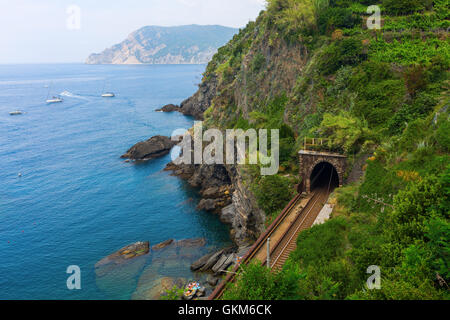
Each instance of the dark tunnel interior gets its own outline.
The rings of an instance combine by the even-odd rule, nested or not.
[[[321,188],[330,188],[331,193],[335,188],[339,187],[339,177],[337,172],[333,165],[327,162],[320,163],[314,168],[310,178],[311,184],[311,191]]]

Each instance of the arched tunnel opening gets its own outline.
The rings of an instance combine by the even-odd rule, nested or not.
[[[311,192],[317,189],[324,188],[329,189],[331,193],[335,188],[339,187],[339,177],[337,171],[334,166],[327,162],[321,162],[314,168],[310,178],[311,186]]]

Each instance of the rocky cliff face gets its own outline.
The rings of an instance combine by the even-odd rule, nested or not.
[[[203,80],[195,94],[183,102],[177,110],[187,115],[191,115],[200,120],[204,120],[204,127],[215,127],[221,129],[232,129],[239,117],[249,120],[251,112],[256,111],[267,101],[283,93],[288,94],[294,90],[298,76],[302,73],[307,61],[307,49],[300,44],[292,45],[280,39],[270,39],[270,32],[261,35],[262,31],[251,23],[247,28],[240,32],[232,41],[222,48],[209,64]],[[258,206],[256,199],[247,183],[252,178],[246,176],[239,166],[221,165],[209,165],[175,166],[171,164],[168,169],[173,170],[176,175],[188,180],[190,184],[199,188],[203,198],[199,208],[217,212],[223,222],[230,225],[232,238],[238,246],[243,247],[254,242],[265,229],[266,214]],[[233,194],[224,201],[211,200],[203,192],[213,186],[223,186],[224,184]],[[289,121],[288,108],[285,117]]]
[[[199,203],[198,209],[203,210],[210,211],[218,214],[222,222],[231,226],[231,239],[240,247],[245,247],[253,243],[264,230],[265,215],[263,211],[258,208],[255,198],[245,185],[242,182],[241,174],[236,166],[222,165],[177,165],[170,163],[165,169],[172,172],[177,176],[188,181],[190,185],[199,189],[203,199]]]
[[[209,62],[219,47],[225,44],[238,31],[236,29],[219,26],[202,26],[193,25],[189,26],[169,27],[159,27],[153,26],[145,27],[134,32],[124,41],[98,54],[93,54],[89,56],[86,62],[88,64],[204,64]]]
[[[183,114],[192,116],[198,120],[203,120],[203,115],[206,110],[210,107],[213,100],[216,96],[218,83],[216,77],[212,77],[209,81],[205,82],[205,81],[200,84],[199,89],[193,96],[187,99],[181,103],[180,110]]]

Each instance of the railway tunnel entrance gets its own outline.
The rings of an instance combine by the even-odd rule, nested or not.
[[[344,181],[344,176],[347,165],[347,160],[346,156],[339,154],[327,152],[323,152],[304,150],[299,151],[300,175],[302,179],[301,185],[299,185],[299,192],[304,192],[308,193],[322,186],[326,186],[330,185],[330,190],[332,190],[343,185]]]
[[[338,172],[335,167],[331,164],[327,162],[321,162],[314,167],[311,174],[310,179],[310,188],[312,192],[317,189],[321,189],[323,188],[328,190],[331,192],[340,185]]]

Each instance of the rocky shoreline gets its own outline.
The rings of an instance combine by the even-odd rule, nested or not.
[[[210,81],[208,83],[202,82],[199,87],[198,91],[192,96],[182,102],[180,106],[172,104],[169,104],[155,111],[159,112],[179,112],[187,116],[191,116],[198,120],[203,120],[203,115],[205,111],[209,108],[213,99],[216,95],[217,80],[215,77],[211,77]]]
[[[238,248],[246,247],[254,242],[264,230],[265,215],[263,211],[259,209],[253,194],[248,189],[243,182],[241,174],[235,165],[177,164],[171,162],[165,167],[164,171],[171,171],[173,175],[187,181],[190,186],[198,189],[201,199],[197,205],[197,209],[207,211],[218,215],[221,221],[231,227],[230,237]],[[144,142],[140,142],[133,146],[121,157],[135,161],[143,161],[153,159],[168,154],[173,147],[182,142],[182,137],[176,139],[172,139],[168,137],[156,136]]]
[[[128,245],[102,259],[95,264],[96,283],[101,290],[108,292],[110,284],[118,280],[131,282],[136,279],[134,292],[132,296],[132,300],[157,300],[163,298],[172,288],[182,289],[192,280],[164,275],[160,269],[180,267],[180,260],[190,260],[192,264],[185,266],[193,272],[204,274],[202,286],[204,286],[201,296],[209,295],[222,279],[229,268],[233,268],[240,258],[247,253],[250,247],[238,249],[234,246],[210,252],[199,258],[198,251],[207,245],[205,238],[178,240],[170,239],[155,245],[151,246],[149,242],[139,242]]]
[[[230,226],[230,237],[235,245],[212,252],[194,261],[190,266],[191,271],[209,274],[206,281],[210,288],[214,288],[221,280],[228,268],[233,267],[248,251],[265,228],[265,213],[259,209],[255,198],[245,185],[244,180],[236,165],[211,165],[177,164],[170,162],[163,171],[171,171],[173,175],[187,181],[190,186],[198,189],[201,197],[196,209],[217,214],[222,222]],[[140,142],[128,150],[122,157],[135,161],[148,160],[168,154],[173,147],[182,142],[181,138],[176,142],[167,137],[156,136],[144,142]],[[211,81],[208,85],[204,85],[191,97],[178,106],[170,104],[156,111],[163,112],[180,112],[198,119],[202,119],[203,113],[207,108],[215,93],[215,86],[211,86]],[[144,289],[146,276],[144,270],[144,274],[139,281],[138,287],[132,299],[144,299],[160,297],[162,293],[155,294],[154,289]],[[181,244],[174,240],[168,240],[152,247],[150,253],[169,250]],[[171,289],[170,286],[181,284],[186,279],[175,279],[163,278],[158,286],[162,288]],[[206,245],[200,242],[193,245],[195,247]]]

